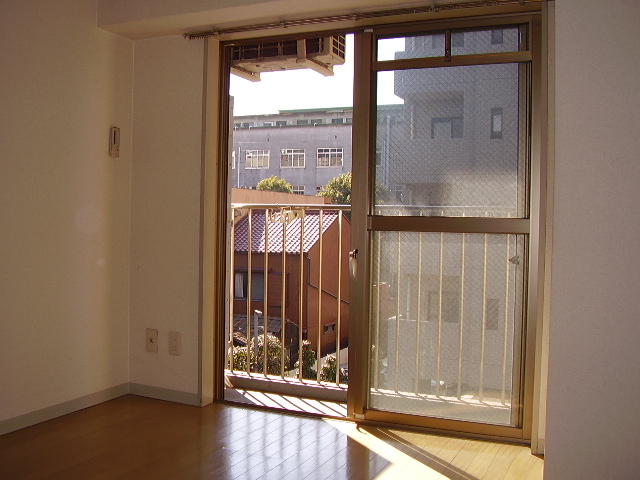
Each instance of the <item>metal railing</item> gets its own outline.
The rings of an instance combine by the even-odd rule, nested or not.
[[[522,315],[524,278],[521,260],[525,253],[525,236],[509,234],[389,232],[377,232],[373,239],[371,274],[371,392],[390,392],[396,395],[431,396],[447,401],[460,401],[510,406],[515,387],[513,375],[518,369],[517,355],[513,350],[513,343],[520,335],[519,319]],[[232,293],[227,328],[227,376],[278,382],[297,383],[306,387],[344,388],[349,379],[345,355],[348,345],[349,297],[348,249],[350,238],[349,206],[325,205],[232,204],[234,222],[231,238],[232,255],[230,288]],[[506,208],[483,212],[479,208],[476,216],[513,215]],[[428,208],[427,215],[452,215],[452,207]]]
[[[227,377],[240,376],[251,379],[267,379],[318,387],[344,386],[347,382],[346,353],[348,346],[349,293],[348,282],[348,247],[350,239],[349,205],[318,205],[232,204],[233,226],[231,237],[231,268],[230,289],[232,298],[227,325]]]
[[[523,308],[525,237],[520,235],[496,234],[393,232],[378,232],[374,235],[372,252],[371,339],[373,346],[371,380],[372,394],[393,395],[398,406],[403,398],[414,399],[430,397],[443,402],[482,404],[499,409],[510,406],[518,382],[519,356],[517,345],[520,337]]]

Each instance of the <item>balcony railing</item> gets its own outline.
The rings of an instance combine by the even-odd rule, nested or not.
[[[462,419],[481,407],[481,418],[508,425],[512,421],[510,408],[517,388],[519,365],[517,349],[523,305],[525,236],[512,234],[388,232],[375,232],[372,237],[371,256],[371,393],[372,406],[387,409],[388,400],[397,406],[406,401],[408,410],[417,399],[439,401],[438,408]],[[350,238],[350,206],[318,205],[232,204],[233,216],[231,283],[232,300],[227,323],[227,376],[235,387],[341,400],[346,398],[349,315],[349,285],[348,254]],[[513,216],[513,210],[452,207],[422,207],[388,206],[386,213],[439,216]]]
[[[230,304],[227,327],[227,376],[235,386],[256,385],[267,380],[276,385],[285,385],[288,392],[294,385],[321,387],[341,391],[338,399],[343,400],[347,379],[347,360],[349,305],[348,248],[350,241],[349,205],[308,205],[232,204],[233,222],[230,290],[233,300]]]

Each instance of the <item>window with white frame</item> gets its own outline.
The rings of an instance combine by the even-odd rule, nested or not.
[[[318,194],[322,191],[324,190],[325,186],[326,185],[318,185],[320,186],[316,186],[316,194]]]
[[[318,148],[317,153],[317,167],[343,167],[343,148]]]
[[[305,149],[281,149],[281,160],[280,164],[281,168],[305,168]]]
[[[303,185],[292,185],[292,190],[294,194],[299,194],[304,195],[305,191],[305,186]]]
[[[246,150],[246,164],[245,168],[252,169],[269,168],[269,150]]]

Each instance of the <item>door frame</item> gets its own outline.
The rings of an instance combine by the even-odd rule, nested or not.
[[[418,25],[379,27],[357,34],[355,40],[356,61],[354,74],[353,167],[352,201],[353,250],[357,251],[359,277],[351,286],[353,310],[352,318],[354,338],[351,342],[349,371],[361,372],[350,383],[348,402],[348,416],[360,420],[422,427],[440,431],[453,431],[530,443],[533,420],[536,360],[537,333],[541,319],[544,258],[546,175],[543,146],[543,123],[546,100],[542,85],[541,22],[540,14],[533,15],[456,20]],[[370,367],[368,353],[371,344],[368,314],[371,277],[369,272],[370,246],[370,233],[378,226],[387,224],[391,227],[398,220],[372,216],[373,203],[371,196],[375,162],[375,76],[377,72],[374,46],[377,35],[412,33],[461,28],[487,27],[511,24],[528,24],[530,52],[503,55],[499,62],[528,62],[531,68],[529,114],[530,135],[527,143],[530,159],[527,194],[529,199],[527,213],[521,219],[486,219],[476,222],[469,218],[464,220],[464,230],[457,218],[431,217],[421,223],[429,223],[430,232],[435,227],[444,232],[485,233],[487,224],[491,225],[491,233],[522,233],[527,234],[528,268],[525,274],[526,284],[522,360],[522,425],[515,427],[377,411],[368,409],[368,399]],[[443,60],[423,59],[426,66],[436,65]],[[471,65],[473,59],[459,63]]]
[[[215,401],[223,401],[225,349],[224,318],[229,300],[227,282],[221,281],[228,273],[228,257],[224,254],[229,223],[227,207],[230,189],[224,179],[228,179],[228,79],[224,65],[224,42],[239,40],[290,37],[289,31],[278,29],[276,36],[267,31],[232,33],[208,38],[205,49],[204,81],[205,85],[203,136],[202,243],[200,349],[199,387],[202,405]],[[537,425],[538,397],[533,393],[540,390],[539,357],[536,353],[541,350],[537,332],[541,332],[545,258],[543,241],[545,237],[546,166],[544,160],[546,152],[546,85],[543,81],[547,60],[541,52],[541,29],[540,12],[545,10],[544,5],[528,5],[519,7],[484,9],[482,18],[475,17],[480,11],[455,12],[459,22],[476,21],[486,26],[492,23],[514,23],[514,15],[525,14],[531,21],[533,49],[538,52],[533,58],[532,88],[530,234],[530,268],[527,310],[528,315],[526,357],[530,359],[525,370],[525,404],[523,429],[515,435],[510,427],[505,432],[480,426],[465,431],[474,436],[529,442],[533,426]],[[348,27],[324,31],[315,25],[296,28],[296,35],[309,35],[363,32],[355,37],[355,50],[360,53],[355,58],[354,85],[354,131],[359,133],[374,121],[375,113],[371,107],[372,83],[360,81],[369,61],[373,62],[372,40],[363,40],[377,24],[395,25],[387,19],[373,19],[369,21],[350,22]],[[375,418],[366,409],[367,390],[364,377],[362,382],[351,380],[347,405],[350,418],[357,421],[390,423],[433,430],[450,430],[450,421],[414,421],[408,424],[393,418]],[[369,135],[358,135],[352,140],[354,176],[370,179],[375,158],[375,148]],[[352,186],[354,201],[352,205],[354,231],[367,229],[366,213],[370,200],[367,186],[355,181]],[[353,311],[366,312],[368,272],[361,280],[351,286]],[[368,376],[369,366],[362,346],[350,350],[350,371],[362,371]],[[352,336],[361,336],[363,344],[368,337],[368,326],[360,316],[353,314],[351,322]],[[357,249],[359,263],[364,266],[368,257],[368,241],[352,235],[353,249]],[[429,28],[446,17],[430,14],[421,16],[420,23]],[[369,160],[357,162],[356,157]],[[447,20],[447,26],[457,20]],[[351,345],[361,342],[352,340]]]

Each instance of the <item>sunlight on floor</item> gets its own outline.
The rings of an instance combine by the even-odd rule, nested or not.
[[[241,403],[298,412],[316,414],[332,417],[346,418],[346,405],[342,403],[303,398],[293,396],[239,389],[233,389],[227,388],[225,391],[225,400]]]
[[[350,423],[342,421],[328,420],[324,420],[329,424],[376,454],[391,462],[375,477],[380,479],[389,478],[400,478],[404,476],[407,478],[419,478],[427,480],[441,478],[441,472],[422,463],[416,460],[402,450],[378,437],[354,423]],[[446,463],[441,466],[446,467]]]

